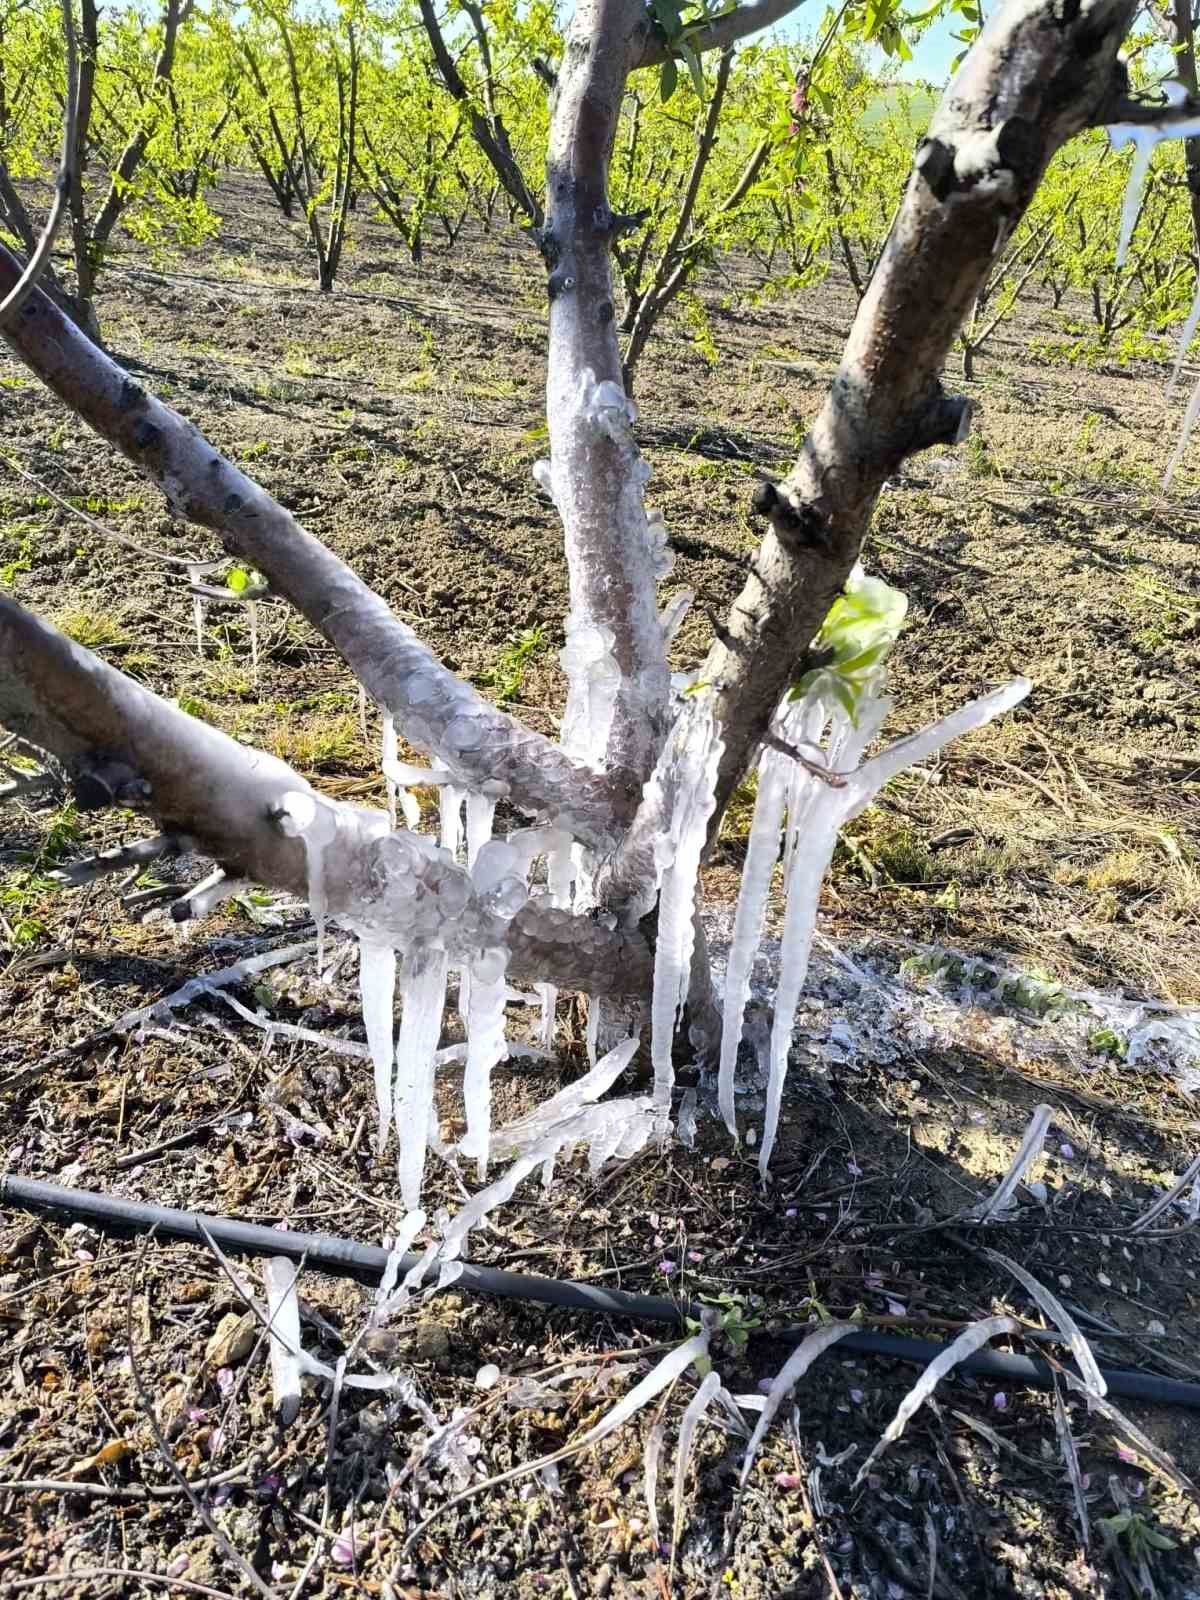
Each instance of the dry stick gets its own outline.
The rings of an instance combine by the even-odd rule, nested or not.
[[[192,1506],[225,1556],[243,1575],[265,1600],[277,1600],[276,1592],[262,1581],[258,1574],[228,1540],[207,1508],[195,1493],[176,1461],[160,1425],[154,1404],[144,1385],[136,1355],[133,1325],[133,1299],[138,1273],[136,1269],[131,1275],[126,1302],[126,1332],[131,1376],[141,1405],[164,1460],[186,1494]],[[145,1241],[138,1252],[135,1268],[141,1265],[145,1249]]]
[[[71,0],[60,0],[66,57],[67,84],[61,160],[50,211],[41,235],[18,281],[0,301],[0,328],[17,316],[49,263],[55,240],[69,207],[72,167],[76,154],[79,95],[78,61]]]
[[[158,1584],[167,1588],[209,1597],[213,1600],[236,1600],[229,1592],[196,1581],[145,1570],[114,1567],[76,1569],[5,1581],[6,1591],[24,1589],[48,1583],[77,1582],[102,1578],[132,1578],[145,1582]]]

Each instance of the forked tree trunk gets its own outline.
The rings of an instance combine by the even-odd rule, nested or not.
[[[544,244],[550,294],[548,403],[552,458],[542,473],[564,520],[572,615],[568,637],[599,647],[600,677],[572,671],[565,751],[496,709],[450,673],[360,580],[176,414],[154,400],[36,293],[4,335],[14,350],[70,407],[159,483],[177,514],[216,531],[228,552],[253,565],[326,636],[409,742],[446,766],[458,783],[558,823],[592,853],[595,898],[615,915],[604,922],[562,913],[514,927],[519,970],[596,993],[645,993],[650,968],[646,940],[619,922],[642,904],[673,822],[669,794],[644,787],[671,719],[664,642],[654,603],[661,531],[648,523],[641,497],[646,474],[623,395],[609,265],[614,228],[606,177],[627,74],[663,58],[641,0],[581,0],[566,42],[553,115]],[[881,486],[910,452],[963,437],[970,406],[942,392],[940,370],[1053,153],[1076,132],[1128,110],[1117,54],[1138,0],[1014,0],[990,22],[936,113],[825,405],[785,481],[762,489],[755,503],[771,524],[702,672],[723,740],[712,832],[858,554]],[[6,600],[0,608],[0,720],[80,772],[107,772],[115,799],[136,800],[174,830],[191,834],[234,871],[291,889],[303,886],[300,851],[271,821],[282,793],[306,787],[281,764],[237,745],[129,682]],[[781,0],[760,0],[721,15],[691,40],[697,48],[720,47],[787,11]],[[19,278],[19,263],[0,249],[0,295]],[[339,812],[351,837],[360,823],[349,806]]]

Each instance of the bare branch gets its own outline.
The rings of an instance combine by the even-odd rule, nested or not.
[[[247,878],[307,898],[309,885],[304,845],[276,825],[285,796],[312,792],[307,782],[282,761],[243,745],[143,688],[4,596],[0,595],[0,723],[64,764],[87,804],[135,802],[158,819],[165,833],[186,834],[233,878]],[[537,898],[520,911],[508,926],[509,970],[516,979],[535,979],[601,994],[643,992],[649,977],[649,952],[639,934],[608,930],[591,918],[554,911]],[[335,808],[350,839],[368,818],[357,807],[342,805]]]
[[[35,291],[17,325],[3,335],[22,360],[78,415],[157,482],[175,513],[218,534],[227,552],[256,569],[338,649],[366,690],[391,713],[407,741],[447,767],[464,786],[506,796],[528,813],[563,818],[579,841],[604,849],[622,822],[612,783],[592,769],[568,758],[556,745],[498,709],[444,667],[382,600],[260,487],[216,451],[190,422],[149,394],[83,334],[43,293]],[[15,257],[0,245],[0,291],[21,275]]]
[[[684,38],[691,50],[701,53],[716,49],[724,49],[751,35],[780,21],[799,8],[804,0],[745,0],[724,15],[684,31]],[[669,52],[665,39],[647,29],[643,51],[634,65],[641,67],[656,65],[665,60]]]
[[[51,208],[42,232],[19,280],[0,300],[0,329],[15,317],[47,268],[59,229],[69,210],[72,164],[75,158],[79,96],[79,72],[71,0],[61,0],[66,60],[66,93],[61,161]]]

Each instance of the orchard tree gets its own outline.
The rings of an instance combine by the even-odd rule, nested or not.
[[[760,485],[753,504],[765,527],[744,583],[686,696],[673,692],[666,649],[679,609],[660,617],[655,594],[669,557],[663,521],[643,503],[648,473],[625,394],[612,255],[634,223],[612,205],[610,170],[625,97],[782,18],[795,0],[756,0],[688,16],[637,0],[580,0],[554,68],[544,203],[527,193],[497,97],[468,89],[463,107],[491,145],[507,192],[534,223],[548,288],[548,457],[537,473],[561,520],[571,602],[563,658],[569,691],[560,741],[537,734],[453,675],[356,575],[181,417],[126,374],[36,289],[30,294],[15,256],[0,254],[3,337],[68,407],[160,486],[174,514],[214,532],[228,555],[256,571],[336,648],[385,716],[385,769],[394,783],[441,786],[445,851],[376,812],[324,800],[282,762],[234,741],[145,690],[7,598],[0,598],[0,721],[69,776],[81,804],[131,806],[212,857],[226,875],[184,904],[197,915],[243,879],[292,891],[360,936],[365,1017],[376,1065],[382,1129],[397,1114],[404,1198],[416,1205],[448,963],[469,971],[467,1086],[471,1152],[487,1163],[487,1076],[502,1052],[506,976],[590,995],[600,1035],[634,1034],[649,1007],[654,1098],[625,1111],[663,1127],[671,1109],[672,1040],[722,1064],[727,1113],[750,937],[781,839],[799,910],[789,908],[768,1120],[774,1112],[819,885],[837,827],[899,766],[1014,703],[1022,684],[859,766],[884,709],[876,672],[903,603],[854,573],[880,489],[912,453],[964,438],[971,407],[942,388],[942,367],[1059,149],[1090,128],[1114,122],[1159,123],[1163,106],[1131,100],[1119,53],[1138,0],[1010,0],[988,22],[933,114],[825,402],[785,479]],[[760,802],[750,843],[756,866],[727,987],[723,1036],[696,917],[696,870],[737,785],[758,762]],[[501,798],[538,826],[490,841],[493,808]],[[391,1008],[397,950],[403,954],[401,1039],[392,1060]],[[624,1136],[609,1102],[586,1110],[613,1150]],[[413,771],[392,760],[396,731],[432,765]],[[549,858],[546,893],[529,895],[524,873],[537,855]],[[466,867],[453,859],[466,795]],[[579,1111],[562,1139],[583,1137]]]

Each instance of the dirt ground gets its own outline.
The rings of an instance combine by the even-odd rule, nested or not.
[[[952,1375],[861,1484],[853,1480],[916,1375],[900,1361],[828,1353],[794,1392],[740,1492],[741,1441],[714,1425],[697,1433],[677,1541],[671,1507],[676,1435],[695,1375],[593,1450],[448,1506],[452,1494],[578,1437],[647,1368],[671,1330],[446,1292],[370,1339],[366,1353],[403,1371],[450,1434],[431,1450],[428,1423],[400,1398],[309,1382],[297,1423],[275,1428],[266,1360],[218,1337],[242,1303],[212,1256],[192,1246],[114,1241],[5,1210],[0,1223],[0,1594],[296,1593],[401,1596],[1039,1597],[1198,1594],[1200,1420],[1191,1409],[1116,1400],[1143,1437],[1067,1398],[1091,1532],[1085,1543],[1049,1392]],[[925,943],[982,953],[1039,979],[1186,1004],[1200,1000],[1196,804],[1200,789],[1200,443],[1166,494],[1158,486],[1180,407],[1163,402],[1164,367],[1071,369],[1044,353],[1075,312],[1036,306],[998,333],[979,361],[968,445],[915,458],[884,496],[864,560],[911,597],[911,623],[895,654],[893,734],[907,731],[1021,670],[1036,686],[1021,711],[895,784],[855,825],[825,893],[823,933],[888,970]],[[695,1138],[590,1178],[582,1161],[563,1168],[549,1196],[527,1186],[472,1239],[472,1258],[522,1271],[741,1306],[715,1362],[734,1394],[755,1393],[788,1356],[783,1329],[829,1315],[943,1340],[974,1319],[1008,1310],[1034,1332],[1043,1314],[985,1246],[1014,1258],[1072,1308],[1103,1364],[1200,1382],[1197,1232],[1181,1208],[1134,1232],[1133,1223],[1198,1153],[1197,1106],[1184,1084],[1102,1050],[1064,1055],[1044,1020],[1045,1048],[1009,1049],[993,1015],[964,1004],[954,1034],[914,1047],[904,1036],[794,1065],[769,1189],[711,1116]],[[301,225],[284,223],[257,182],[234,176],[219,188],[220,240],[168,263],[120,253],[105,277],[100,309],[110,349],[351,562],[452,666],[549,733],[563,700],[556,658],[567,591],[553,518],[529,471],[544,447],[542,278],[519,238],[477,238],[414,269],[392,234],[362,217],[336,294],[317,294]],[[377,1243],[398,1221],[394,1159],[373,1154],[370,1070],[314,1044],[265,1037],[211,996],[118,1039],[106,1025],[200,973],[310,934],[302,908],[249,894],[180,943],[162,920],[133,921],[107,884],[68,893],[46,884],[49,867],[127,838],[133,820],[8,803],[0,820],[0,1134],[8,1173]],[[139,545],[113,547],[0,462],[0,583],[112,661],[236,735],[274,749],[335,795],[381,801],[374,715],[364,744],[351,675],[302,621],[270,601],[259,608],[256,676],[244,612],[210,610],[200,659],[185,586],[144,551],[217,553],[11,361],[0,356],[2,454]],[[758,304],[749,266],[729,266],[704,285],[720,365],[710,367],[677,325],[663,330],[639,377],[640,436],[679,559],[671,583],[697,590],[675,665],[695,665],[757,539],[747,505],[754,475],[783,468],[820,401],[854,308],[840,279],[796,299]],[[307,958],[233,994],[278,1020],[361,1041],[353,957],[326,983]],[[980,1231],[960,1216],[997,1184],[1039,1102],[1054,1108],[1047,1148],[1013,1219]],[[364,1326],[370,1293],[306,1271],[309,1349],[333,1363]],[[559,1063],[514,1062],[500,1075],[498,1116],[530,1105],[583,1063],[582,1039],[564,1004]],[[733,901],[749,811],[735,806],[705,888],[717,910]],[[664,1433],[655,1526],[644,1497],[644,1441],[657,1419]],[[433,1162],[427,1208],[460,1203],[456,1175]],[[440,1107],[448,1126],[460,1110],[452,1071]]]

